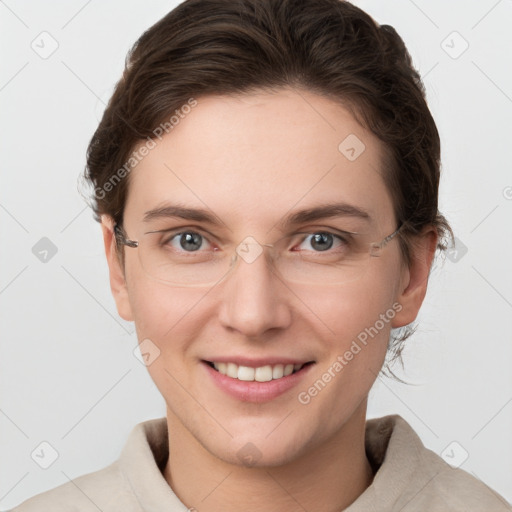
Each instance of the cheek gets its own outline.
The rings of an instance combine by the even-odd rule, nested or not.
[[[183,386],[187,387],[189,364],[192,360],[189,352],[194,340],[201,338],[201,330],[204,323],[198,316],[201,310],[201,294],[192,289],[174,289],[166,285],[140,277],[130,291],[130,297],[137,336],[142,354],[150,353],[147,368],[151,378],[168,404],[167,397],[172,397],[173,408],[185,407],[188,399],[187,394],[183,392]]]
[[[392,295],[389,288],[381,287],[371,280],[347,286],[338,293],[325,296],[315,304],[324,315],[322,319],[334,333],[323,339],[324,352],[316,370],[300,389],[297,398],[304,415],[321,419],[322,428],[326,435],[335,431],[352,415],[366,398],[383,364],[387,349],[392,318],[396,315],[393,306]]]
[[[367,330],[376,324],[379,331],[390,331],[390,321],[396,312],[393,308],[395,294],[394,290],[395,286],[390,283],[377,283],[373,278],[369,280],[346,285],[337,292],[326,293],[317,297],[312,303],[312,309],[318,314],[318,318],[329,328],[331,338],[336,341],[339,349],[341,349]],[[381,314],[386,317],[383,325],[381,320]]]
[[[193,289],[175,288],[153,280],[144,275],[138,275],[131,281],[132,285],[129,288],[129,294],[138,340],[150,339],[159,349],[163,354],[184,349],[179,342],[183,338],[182,333],[187,331],[188,337],[193,338],[195,329],[199,329],[201,322],[196,321],[202,295]]]
[[[392,322],[400,306],[396,301],[396,277],[393,270],[389,268],[374,275],[368,275],[366,279],[345,285],[338,293],[320,295],[315,302],[315,309],[322,321],[331,330],[325,339],[324,347],[326,351],[319,369],[319,374],[330,373],[324,377],[334,382],[331,391],[354,397],[363,396],[369,389],[381,369],[387,350]]]

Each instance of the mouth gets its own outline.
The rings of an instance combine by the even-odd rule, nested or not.
[[[302,361],[295,359],[281,358],[263,359],[248,359],[241,357],[233,361],[226,357],[222,360],[202,360],[202,365],[214,386],[225,394],[240,402],[264,403],[269,402],[286,393],[298,387],[307,377],[316,361]]]
[[[239,365],[233,362],[225,362],[203,361],[209,366],[219,373],[234,380],[249,382],[268,382],[281,379],[297,373],[314,363],[314,361],[310,361],[302,363],[289,364],[270,364],[254,367]]]

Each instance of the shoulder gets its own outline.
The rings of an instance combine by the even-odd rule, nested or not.
[[[138,424],[133,428],[118,460],[102,469],[75,478],[59,486],[34,496],[14,508],[9,512],[96,512],[100,511],[105,512],[141,512],[150,507],[142,506],[140,501],[151,504],[155,501],[170,499],[173,506],[167,509],[175,509],[171,491],[162,476],[161,470],[167,460],[168,452],[166,417],[146,421]]]
[[[420,508],[424,506],[436,507],[440,510],[467,512],[471,511],[502,512],[511,512],[512,508],[506,500],[477,478],[460,468],[452,467],[433,451],[423,447],[420,453],[420,463],[417,470],[419,477],[424,483],[424,488],[413,499],[415,506]]]
[[[368,458],[377,470],[373,482],[361,498],[367,494],[366,498],[381,499],[391,505],[384,510],[408,512],[423,510],[434,512],[512,512],[512,508],[507,501],[478,479],[460,468],[454,468],[443,460],[439,455],[425,447],[418,436],[407,422],[399,416],[394,415],[368,420],[366,430],[366,447]]]
[[[122,510],[126,512],[141,512],[142,510],[134,500],[128,483],[119,468],[118,461],[100,470],[77,477],[59,486],[29,498],[9,512],[96,512],[100,510],[104,512],[112,512]]]

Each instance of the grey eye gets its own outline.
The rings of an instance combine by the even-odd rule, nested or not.
[[[334,240],[334,236],[329,233],[316,233],[311,235],[311,239],[310,243],[313,248],[320,251],[324,251],[329,249],[333,246]]]
[[[182,249],[189,252],[196,251],[200,249],[202,245],[203,239],[202,235],[194,232],[184,232],[176,235],[169,241],[172,245],[172,241],[177,238],[179,239],[179,244]]]

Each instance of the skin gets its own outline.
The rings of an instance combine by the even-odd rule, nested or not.
[[[342,285],[285,283],[273,275],[263,256],[248,264],[241,262],[216,286],[189,288],[168,286],[149,277],[140,264],[137,249],[125,248],[125,272],[116,257],[110,218],[104,216],[102,226],[112,292],[121,318],[135,323],[138,340],[151,339],[161,353],[147,368],[166,402],[170,452],[164,476],[183,503],[202,512],[314,510],[323,512],[341,510],[354,501],[371,483],[373,476],[364,448],[365,417],[368,393],[383,363],[391,328],[407,325],[415,319],[426,292],[428,275],[438,237],[433,227],[426,228],[415,244],[411,266],[403,265],[396,238],[390,242],[379,257],[371,258],[366,272],[358,280]],[[379,171],[383,156],[381,142],[356,122],[346,109],[333,101],[304,90],[284,88],[274,93],[259,92],[250,95],[198,98],[198,105],[132,170],[123,226],[129,239],[141,234],[143,213],[164,201],[179,202],[193,208],[208,208],[225,224],[223,235],[236,246],[248,235],[265,244],[274,241],[279,234],[275,224],[291,211],[341,200],[368,210],[381,240],[397,228],[392,202]],[[270,401],[259,403],[239,401],[213,385],[200,360],[222,355],[255,357],[284,356],[316,361],[306,377],[292,389]],[[348,349],[357,335],[398,302],[402,309],[306,406],[297,400],[298,393],[308,389]],[[365,143],[365,151],[354,161],[349,161],[337,147],[351,133]],[[257,462],[246,463],[236,455],[250,441],[258,450]],[[337,218],[313,222],[315,227],[337,227]],[[197,224],[182,220],[178,227]]]

